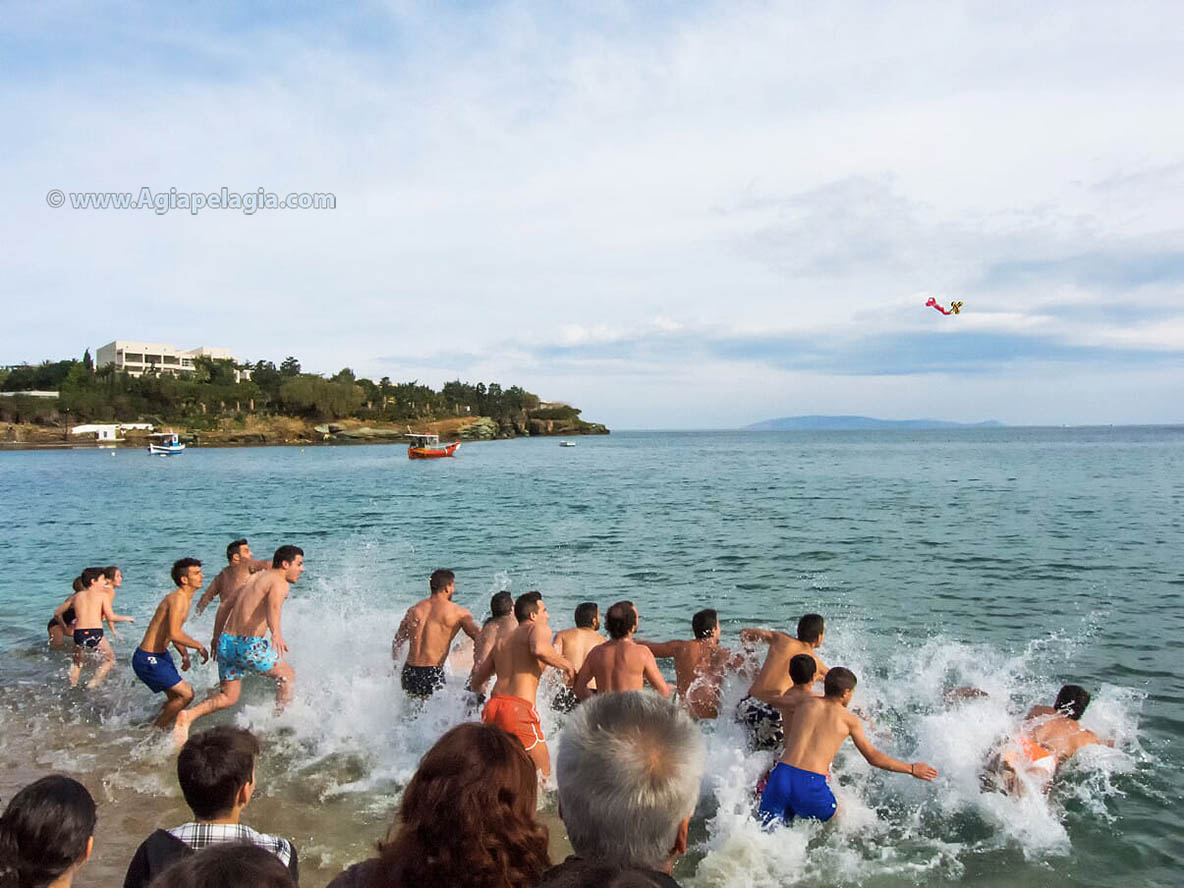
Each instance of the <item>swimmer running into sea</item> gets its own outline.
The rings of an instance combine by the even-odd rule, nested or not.
[[[856,685],[855,674],[841,666],[829,670],[824,681],[824,697],[809,696],[801,700],[792,708],[792,718],[786,727],[784,752],[770,774],[760,802],[759,813],[764,823],[789,822],[798,817],[827,821],[837,812],[837,803],[829,785],[829,772],[834,757],[845,739],[850,737],[858,750],[871,765],[884,770],[909,774],[918,779],[929,781],[938,776],[937,770],[923,762],[907,763],[893,758],[876,749],[866,737],[862,721],[847,709]]]
[[[578,673],[587,657],[588,652],[605,641],[605,637],[599,632],[601,621],[598,605],[593,602],[584,602],[576,606],[574,615],[575,627],[557,632],[553,640],[553,645],[557,652],[571,663],[574,670]],[[574,680],[574,674],[556,694],[552,702],[552,708],[558,712],[571,713],[579,703],[571,687]]]
[[[637,641],[649,648],[656,659],[673,658],[679,695],[685,702],[690,713],[697,719],[713,719],[717,717],[723,679],[728,671],[740,668],[743,664],[743,656],[734,655],[728,648],[719,645],[720,629],[717,611],[705,608],[692,616],[693,640],[662,642]]]
[[[670,697],[671,691],[657,666],[653,653],[646,647],[632,640],[639,625],[639,614],[632,601],[619,601],[607,610],[605,625],[611,639],[593,648],[588,654],[575,680],[574,693],[580,701],[586,700],[594,693],[631,690],[641,690],[646,682],[663,697]],[[595,681],[595,692],[590,686]]]
[[[77,686],[86,656],[92,653],[100,655],[101,661],[87,688],[92,689],[98,687],[115,663],[114,652],[105,637],[102,626],[104,619],[110,624],[117,621],[135,622],[133,618],[115,615],[111,607],[111,581],[105,576],[103,568],[91,567],[84,570],[80,577],[82,589],[73,596],[73,606],[76,616],[73,632],[75,647],[73,654],[73,664],[69,673],[69,683],[72,688]]]
[[[392,659],[398,661],[404,645],[410,647],[401,674],[401,686],[409,696],[424,700],[429,698],[444,685],[444,665],[456,635],[462,630],[472,639],[476,640],[481,631],[470,612],[451,601],[455,591],[455,574],[450,570],[439,569],[433,572],[429,579],[430,596],[408,609],[392,641]],[[480,693],[480,687],[473,685],[473,690]]]
[[[751,750],[775,750],[781,747],[783,736],[782,716],[771,704],[772,699],[783,695],[791,686],[787,665],[796,654],[808,654],[816,661],[816,681],[824,679],[827,669],[815,652],[822,645],[825,635],[825,625],[822,615],[806,613],[798,622],[796,639],[784,632],[755,628],[741,629],[740,640],[744,643],[763,642],[769,645],[767,657],[745,697],[736,706],[736,720],[748,727],[748,742]]]
[[[473,673],[477,669],[494,648],[498,639],[514,630],[518,624],[513,612],[514,599],[510,591],[504,590],[492,596],[490,602],[491,617],[483,623],[479,634],[474,643],[473,660]],[[470,675],[469,688],[475,695],[478,705],[483,704],[485,699],[484,687],[473,687]]]
[[[248,580],[252,574],[268,569],[272,564],[266,560],[253,558],[247,540],[243,538],[234,541],[229,544],[226,551],[228,564],[209,585],[196,604],[196,613],[199,617],[212,601],[235,590]]]

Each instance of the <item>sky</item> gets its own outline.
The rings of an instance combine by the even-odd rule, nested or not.
[[[6,6],[0,20],[0,192],[8,209],[0,218],[0,364],[78,356],[116,338],[226,347],[242,360],[298,358],[305,370],[441,384],[451,379],[517,384],[615,428],[726,428],[790,414],[840,414],[1033,424],[1184,423],[1184,5],[1177,3],[899,3],[725,2],[238,4],[51,2]],[[104,210],[49,206],[49,192],[134,192],[331,192],[333,210]],[[928,299],[964,305],[950,317],[925,306]]]

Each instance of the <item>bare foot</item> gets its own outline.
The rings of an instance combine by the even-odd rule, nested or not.
[[[69,683],[72,688],[77,687],[81,671],[81,666],[71,666],[69,673]]]
[[[189,728],[191,720],[190,714],[183,710],[176,715],[173,725],[172,732],[174,743],[177,748],[183,747],[189,737]]]

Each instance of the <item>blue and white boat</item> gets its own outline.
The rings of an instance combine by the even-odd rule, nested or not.
[[[150,441],[148,447],[149,455],[175,455],[183,453],[185,449],[185,444],[181,442],[178,435],[174,432],[156,433],[151,436],[159,441]]]

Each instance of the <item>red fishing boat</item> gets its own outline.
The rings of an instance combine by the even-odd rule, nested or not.
[[[460,445],[461,441],[456,441],[443,447],[439,446],[439,435],[408,435],[411,440],[408,449],[408,459],[426,459],[448,457],[453,457]]]

